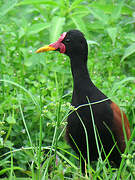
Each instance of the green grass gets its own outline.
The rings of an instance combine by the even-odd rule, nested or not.
[[[38,0],[5,0],[1,0],[0,3],[0,178],[15,179],[77,179],[87,179],[91,176],[91,179],[135,179],[135,87],[135,35],[134,31],[135,13],[135,0],[126,1],[100,0],[95,1],[89,0],[84,1],[82,0],[58,0],[54,1]],[[67,144],[64,138],[64,132],[66,125],[66,119],[69,113],[72,108],[69,103],[71,101],[72,89],[72,79],[70,67],[69,58],[66,56],[57,52],[52,52],[41,54],[36,54],[35,51],[41,46],[55,41],[62,32],[75,28],[80,30],[84,33],[89,45],[89,54],[88,67],[91,78],[97,87],[103,91],[106,95],[118,104],[128,117],[131,129],[131,138],[127,145],[125,152],[122,156],[122,161],[119,169],[115,169],[110,166],[106,166],[107,162],[99,158],[99,161],[95,163],[89,163],[89,169],[87,173],[89,176],[83,177],[80,171],[78,158]],[[99,134],[95,131],[96,137]]]

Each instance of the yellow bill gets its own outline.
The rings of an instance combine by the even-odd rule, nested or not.
[[[57,49],[51,46],[47,45],[45,46],[44,46],[38,49],[36,52],[37,53],[45,52],[50,51],[56,50]]]

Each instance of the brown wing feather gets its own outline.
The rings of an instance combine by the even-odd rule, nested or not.
[[[130,131],[129,122],[124,112],[121,110],[120,109],[113,101],[111,104],[111,107],[113,111],[113,131],[115,132],[115,136],[117,137],[115,137],[118,144],[118,146],[122,153],[124,152],[126,146],[125,141],[123,130],[122,122],[124,122],[125,131],[127,136],[127,140],[129,140],[130,136]]]

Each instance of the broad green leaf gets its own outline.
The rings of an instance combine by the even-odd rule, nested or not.
[[[119,2],[115,7],[113,11],[111,16],[112,20],[116,20],[120,17],[122,8],[124,4],[124,1],[126,0],[123,0],[119,1]]]
[[[54,6],[58,5],[55,1],[51,0],[25,0],[17,4],[18,6],[21,5],[34,4],[45,4],[56,5]]]
[[[125,38],[134,42],[135,40],[135,33],[133,32],[129,33],[126,33]]]
[[[17,3],[17,0],[9,0],[11,1],[7,0],[6,1],[2,6],[1,8],[0,6],[0,17],[4,16],[6,14],[11,10],[12,10]]]
[[[112,28],[107,28],[107,32],[111,39],[114,46],[116,38],[117,34],[117,28],[115,26],[114,28],[110,27]]]
[[[88,38],[89,37],[87,29],[85,25],[85,21],[81,20],[83,19],[79,17],[81,16],[75,16],[71,18],[75,25],[76,25],[77,29],[78,29],[83,32],[86,36]]]
[[[90,12],[93,16],[104,24],[108,24],[109,17],[107,17],[109,16],[105,14],[104,11],[101,10],[96,8],[90,8]]]
[[[51,22],[50,31],[49,30],[50,36],[50,42],[53,42],[57,40],[62,32],[64,24],[65,24],[65,18],[63,17],[54,16]]]
[[[50,25],[47,23],[37,23],[29,27],[27,31],[28,35],[33,34],[35,34],[49,27]]]
[[[125,52],[121,60],[121,62],[126,58],[132,54],[135,53],[135,43],[131,44],[127,49],[126,47]]]

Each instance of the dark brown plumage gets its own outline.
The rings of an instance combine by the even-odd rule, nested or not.
[[[63,33],[57,42],[53,43],[48,46],[46,46],[37,50],[37,53],[46,51],[55,50],[59,51],[69,56],[70,60],[73,79],[73,86],[72,105],[76,108],[80,106],[85,104],[92,103],[91,107],[93,112],[91,113],[89,105],[84,106],[77,109],[77,111],[72,112],[67,119],[66,138],[68,142],[75,152],[80,156],[80,152],[87,162],[88,158],[86,138],[86,134],[83,126],[82,121],[87,131],[89,150],[90,161],[98,160],[99,155],[97,147],[93,125],[92,116],[93,114],[95,126],[97,130],[98,142],[101,153],[103,159],[112,151],[109,157],[110,162],[114,162],[119,167],[121,160],[121,155],[124,151],[126,146],[125,139],[123,131],[124,126],[126,134],[128,140],[130,136],[130,129],[128,120],[124,112],[122,112],[118,106],[104,95],[93,83],[90,78],[87,67],[88,46],[86,40],[81,32],[77,30],[71,30],[66,33]],[[82,159],[82,172],[85,172],[85,164]],[[104,149],[105,153],[103,151],[101,144],[102,144]]]

